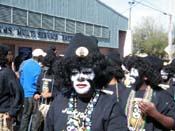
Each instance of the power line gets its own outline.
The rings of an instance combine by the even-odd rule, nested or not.
[[[129,11],[129,9],[134,7],[138,5],[140,3],[135,3],[137,4],[133,4],[132,6],[125,10],[120,13],[123,14],[128,11]],[[142,1],[144,0],[140,0],[140,2]]]
[[[120,13],[123,14],[128,11],[129,11],[129,9],[134,7],[138,5],[139,4],[143,5],[144,6],[152,9],[161,13],[165,15],[169,15],[169,16],[173,14],[168,13],[157,8],[151,7],[154,6],[153,4],[147,1],[147,3],[151,4],[149,5],[148,5],[142,2],[144,0],[137,1],[138,0],[134,0],[132,1],[136,3],[134,4],[129,8],[125,10],[122,12]],[[146,1],[144,1],[144,2],[145,2]],[[150,6],[151,5],[153,6]]]
[[[148,5],[143,3],[144,2],[134,0],[134,2],[136,2],[144,6],[152,9],[161,13],[165,15],[172,15],[168,13],[161,10]]]
[[[154,5],[154,4],[147,0],[143,1],[146,3],[147,3],[153,7],[157,8],[158,10],[158,7]]]

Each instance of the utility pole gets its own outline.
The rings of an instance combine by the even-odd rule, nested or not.
[[[166,13],[164,14],[169,16],[169,20],[168,33],[168,45],[165,49],[165,50],[168,54],[170,62],[173,58],[173,54],[175,49],[173,48],[175,48],[173,44],[173,33],[172,35],[173,31],[172,17],[172,15],[170,14],[166,14]]]
[[[128,3],[130,7],[129,10],[129,19],[128,23],[129,21],[128,26],[128,30],[131,30],[131,17],[132,5],[136,3],[133,1],[129,1]]]
[[[133,1],[129,1],[128,3],[130,7],[129,10],[129,17],[128,24],[128,28],[125,40],[124,49],[124,54],[123,55],[124,57],[133,53],[133,39],[132,35],[131,22],[131,15],[132,5],[136,3]]]
[[[172,23],[173,19],[173,15],[165,12],[163,14],[168,16],[169,18],[168,33],[168,45],[165,49],[165,50],[167,53],[169,57],[169,60],[172,61],[174,52],[175,52],[175,45],[173,45],[173,21]],[[172,0],[169,0],[169,9],[168,7],[169,11],[169,12],[173,13],[173,5],[174,5]]]

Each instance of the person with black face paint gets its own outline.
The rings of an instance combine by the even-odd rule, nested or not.
[[[148,63],[143,60],[145,59],[137,56],[133,56],[135,57],[131,68],[130,69],[131,85],[133,86],[122,94],[121,93],[122,98],[121,99],[122,106],[125,110],[125,114],[127,115],[128,123],[128,127],[130,131],[168,131],[175,128],[175,105],[171,98],[171,96],[164,90],[160,87],[158,85],[161,79],[160,76],[159,72],[158,72],[151,67]]]
[[[164,66],[161,71],[161,74],[162,80],[161,84],[158,85],[163,88],[165,91],[166,89],[169,94],[170,92],[170,96],[171,94],[173,100],[175,101],[175,66],[171,65],[173,64],[169,64],[165,66]]]
[[[60,92],[57,96],[53,101],[48,112],[46,119],[45,131],[127,131],[126,117],[120,107],[115,96],[111,95],[107,93],[102,90],[103,86],[107,84],[107,81],[105,76],[108,63],[105,58],[100,52],[98,46],[96,38],[90,36],[86,36],[82,34],[75,34],[74,38],[70,43],[64,55],[64,58],[59,62],[55,64],[54,68],[55,76],[55,81],[57,84],[58,77],[63,79],[61,81]]]
[[[126,88],[123,83],[122,80],[124,77],[124,70],[123,72],[121,65],[122,67],[122,61],[120,57],[120,54],[115,50],[111,50],[111,51],[107,53],[106,58],[109,62],[108,67],[107,73],[108,72],[107,78],[109,78],[109,80],[108,85],[104,87],[105,91],[110,91],[110,93],[115,95],[117,98],[118,103],[120,100],[120,92],[121,92],[126,89]]]

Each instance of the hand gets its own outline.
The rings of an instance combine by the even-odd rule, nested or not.
[[[13,119],[12,118],[9,114],[8,112],[5,116],[5,119],[9,120]]]
[[[140,101],[139,103],[139,107],[142,113],[145,114],[154,118],[154,117],[157,113],[158,112],[154,104],[155,103],[149,102]]]
[[[39,94],[35,94],[34,96],[34,100],[37,101],[39,100],[40,96]]]
[[[49,92],[45,93],[41,93],[42,97],[45,98],[50,98],[51,97],[51,93],[47,93]]]

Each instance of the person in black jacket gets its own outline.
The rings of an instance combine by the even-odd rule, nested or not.
[[[162,79],[161,84],[158,85],[161,87],[168,92],[171,96],[174,102],[175,100],[175,67],[171,62],[170,64],[163,66],[162,70],[161,71],[161,75]]]
[[[115,50],[113,50],[109,52],[108,53],[106,56],[107,60],[109,61],[108,70],[107,70],[109,75],[108,75],[109,80],[110,80],[108,84],[105,88],[105,90],[110,91],[111,91],[111,93],[117,96],[117,101],[120,101],[120,93],[126,88],[122,82],[122,80],[124,77],[124,71],[122,69],[122,61],[120,57],[120,54]]]
[[[42,64],[43,66],[43,70],[39,76],[37,82],[37,89],[34,95],[34,100],[38,102],[38,107],[36,107],[33,115],[32,122],[32,126],[31,131],[43,131],[44,123],[48,108],[53,100],[53,99],[56,95],[57,90],[55,90],[54,85],[54,74],[52,68],[53,64],[57,58],[53,51],[52,52],[52,48],[48,48],[51,50],[47,50],[47,54],[44,58]]]
[[[134,131],[140,131],[138,130],[147,131],[170,131],[170,130],[175,128],[175,105],[169,93],[157,85],[160,83],[161,78],[160,73],[156,70],[143,58],[137,56],[133,56],[133,63],[131,67],[130,68],[130,74],[129,72],[132,81],[131,84],[131,88],[126,88],[128,89],[121,93],[121,101],[120,101],[123,108],[124,109],[128,119],[128,126],[129,130]]]
[[[19,82],[17,79],[15,74],[9,66],[6,66],[7,62],[6,56],[8,52],[7,51],[7,47],[3,45],[0,45],[0,130],[4,130],[13,131],[13,125],[12,127],[13,122],[13,119],[17,116],[18,112],[22,106],[23,98],[22,94],[22,90]]]
[[[48,112],[46,119],[45,131],[126,131],[127,129],[126,118],[117,101],[115,96],[111,95],[107,93],[102,90],[103,86],[107,85],[108,80],[106,76],[106,70],[108,65],[108,61],[104,58],[106,57],[100,53],[97,42],[98,42],[96,38],[91,36],[86,36],[82,34],[75,34],[66,51],[62,60],[58,62],[54,65],[54,70],[55,78],[61,78],[61,83],[59,88],[60,92],[53,101]],[[55,80],[56,84],[58,79],[57,79]]]

